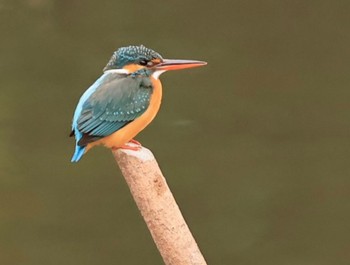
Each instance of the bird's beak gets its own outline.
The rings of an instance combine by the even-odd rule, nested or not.
[[[162,71],[174,70],[178,70],[188,68],[192,68],[206,65],[207,63],[203,61],[187,60],[168,59],[164,59],[162,62],[156,65],[156,69]]]

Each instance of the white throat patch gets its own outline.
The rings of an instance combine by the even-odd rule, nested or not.
[[[152,74],[152,76],[153,78],[157,80],[158,78],[159,80],[159,76],[163,73],[167,71],[165,70],[158,70],[156,71]]]

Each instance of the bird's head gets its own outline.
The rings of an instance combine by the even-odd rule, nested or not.
[[[152,73],[153,76],[157,79],[161,73],[170,70],[176,70],[195,67],[206,65],[206,62],[191,60],[185,60],[163,59],[161,55],[153,50],[142,45],[138,46],[129,46],[120,48],[114,52],[110,60],[104,69],[104,71],[113,70],[122,70],[119,72],[131,73],[135,72],[143,68],[149,69]]]

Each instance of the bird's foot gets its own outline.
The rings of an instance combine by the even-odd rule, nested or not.
[[[141,146],[141,143],[138,141],[134,139],[132,139],[128,142],[130,143],[137,144],[135,145]]]
[[[119,147],[112,147],[113,152],[114,151],[119,149],[130,150],[137,151],[141,150],[142,146],[140,145],[131,145],[125,144]]]

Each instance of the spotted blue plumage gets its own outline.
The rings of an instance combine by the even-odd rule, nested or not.
[[[120,69],[131,62],[137,64],[138,64],[142,61],[148,61],[154,59],[163,59],[161,55],[153,50],[145,47],[146,46],[141,45],[139,46],[132,46],[122,47],[115,51],[104,69],[106,72],[106,70],[115,69]]]

